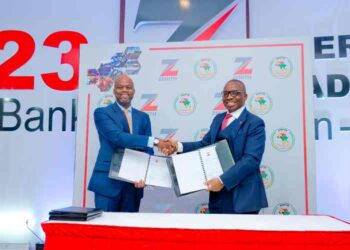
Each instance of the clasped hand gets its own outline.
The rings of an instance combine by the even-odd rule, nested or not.
[[[160,151],[167,156],[168,156],[176,152],[178,148],[177,141],[176,141],[172,139],[163,139],[165,140],[160,139],[160,141],[157,146]]]

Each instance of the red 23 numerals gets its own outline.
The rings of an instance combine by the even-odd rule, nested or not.
[[[15,54],[0,65],[0,89],[34,89],[34,76],[11,76],[11,74],[29,61],[33,55],[35,50],[35,42],[31,35],[23,31],[15,30],[6,30],[4,31],[0,31],[0,53],[4,49],[6,44],[10,42],[14,42],[18,45],[18,49]],[[57,72],[47,73],[41,74],[41,76],[46,85],[53,89],[61,91],[70,91],[78,88],[79,68],[80,45],[88,42],[84,35],[73,31],[59,31],[49,35],[45,40],[43,44],[45,46],[57,48],[63,42],[69,42],[71,45],[71,50],[61,55],[61,64],[69,64],[73,69],[73,76],[68,81],[61,80]]]

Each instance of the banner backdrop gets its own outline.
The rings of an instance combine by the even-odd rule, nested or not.
[[[50,209],[71,205],[72,199],[75,160],[78,80],[79,56],[79,46],[115,43],[123,36],[126,43],[157,42],[167,42],[180,25],[181,19],[169,21],[152,20],[148,22],[136,18],[141,0],[104,0],[100,2],[81,0],[47,0],[43,1],[31,0],[12,0],[2,2],[0,10],[0,38],[2,46],[0,50],[0,182],[2,186],[0,190],[0,242],[35,242],[39,240],[26,228],[26,222],[43,238],[40,222],[46,220]],[[207,12],[202,8],[193,8],[198,1],[163,0],[159,2],[177,2],[185,5],[184,12],[190,12],[191,16],[206,15],[207,19],[199,24],[198,33],[184,40],[194,39],[211,27],[216,27],[210,39],[246,38],[247,32],[253,38],[304,36],[313,40],[314,48],[307,52],[313,54],[313,65],[312,72],[314,91],[314,130],[310,133],[316,138],[317,200],[317,213],[327,214],[350,221],[350,183],[348,179],[350,172],[350,158],[348,153],[350,145],[350,118],[349,114],[350,96],[350,28],[348,24],[350,5],[350,1],[311,0],[313,1],[238,0],[226,1],[198,0],[202,2],[220,2],[221,10],[215,9]],[[41,75],[56,74],[62,80],[53,84]],[[162,9],[162,5],[152,5],[153,12],[168,14],[169,8]],[[19,77],[9,85],[7,81],[3,81],[3,76]],[[12,63],[12,73],[3,64],[11,59]],[[146,99],[136,100],[135,96],[135,101],[140,102],[140,107],[146,103]],[[214,82],[221,85],[214,91],[219,92],[224,83]],[[173,131],[164,129],[162,137]],[[125,4],[125,12],[120,11],[119,6]],[[250,10],[250,18],[246,18],[246,10]],[[209,124],[201,124],[204,129]],[[165,19],[171,15],[162,15]],[[124,20],[120,14],[125,13]],[[28,77],[24,82],[22,77]]]
[[[113,94],[113,79],[122,73],[130,74],[135,83],[136,92],[132,106],[148,113],[151,117],[153,136],[188,141],[200,140],[207,131],[214,116],[225,111],[221,98],[221,92],[225,83],[232,78],[240,79],[246,84],[248,96],[246,104],[247,109],[260,116],[266,122],[266,148],[260,169],[268,196],[269,207],[261,212],[271,214],[302,214],[315,213],[315,157],[313,131],[313,115],[311,75],[309,47],[307,40],[299,39],[264,39],[258,40],[223,41],[195,43],[191,42],[164,44],[154,44],[89,46],[82,49],[79,94],[74,204],[93,206],[93,193],[87,192],[86,187],[93,169],[99,147],[99,142],[93,119],[94,108],[111,104],[115,101]],[[141,212],[207,212],[207,192],[200,192],[176,199],[173,190],[146,186],[146,192],[141,204]]]

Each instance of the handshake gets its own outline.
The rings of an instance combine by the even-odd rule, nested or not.
[[[159,143],[157,145],[158,149],[164,154],[167,156],[168,156],[178,151],[178,145],[177,141],[176,141],[172,139],[159,139]]]

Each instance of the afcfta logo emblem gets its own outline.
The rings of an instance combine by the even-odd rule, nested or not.
[[[271,168],[267,166],[263,165],[261,165],[260,168],[260,172],[265,188],[266,189],[270,188],[272,185],[274,181],[274,175]]]
[[[270,71],[273,77],[280,79],[286,78],[290,76],[293,70],[293,66],[292,63],[289,58],[282,56],[272,59],[270,65]]]
[[[199,79],[203,80],[207,80],[211,79],[216,75],[216,71],[217,71],[215,62],[211,59],[207,58],[203,59],[202,59],[197,62],[194,69],[195,74]]]
[[[292,205],[288,203],[281,203],[277,205],[274,208],[272,213],[276,215],[296,215],[297,213],[297,212],[293,205]]]
[[[178,95],[175,99],[175,104],[174,102],[175,110],[179,115],[190,115],[195,111],[196,107],[196,103],[195,99],[191,94],[187,93],[185,93]]]
[[[272,100],[268,94],[264,92],[257,92],[250,98],[249,105],[251,112],[252,112],[258,115],[262,115],[266,114],[271,111],[272,105]]]
[[[290,130],[286,128],[280,128],[276,130],[275,130],[271,136],[271,141],[272,145],[276,150],[281,151],[287,151],[291,149],[294,145],[295,143],[295,139],[294,135],[291,130]]]

